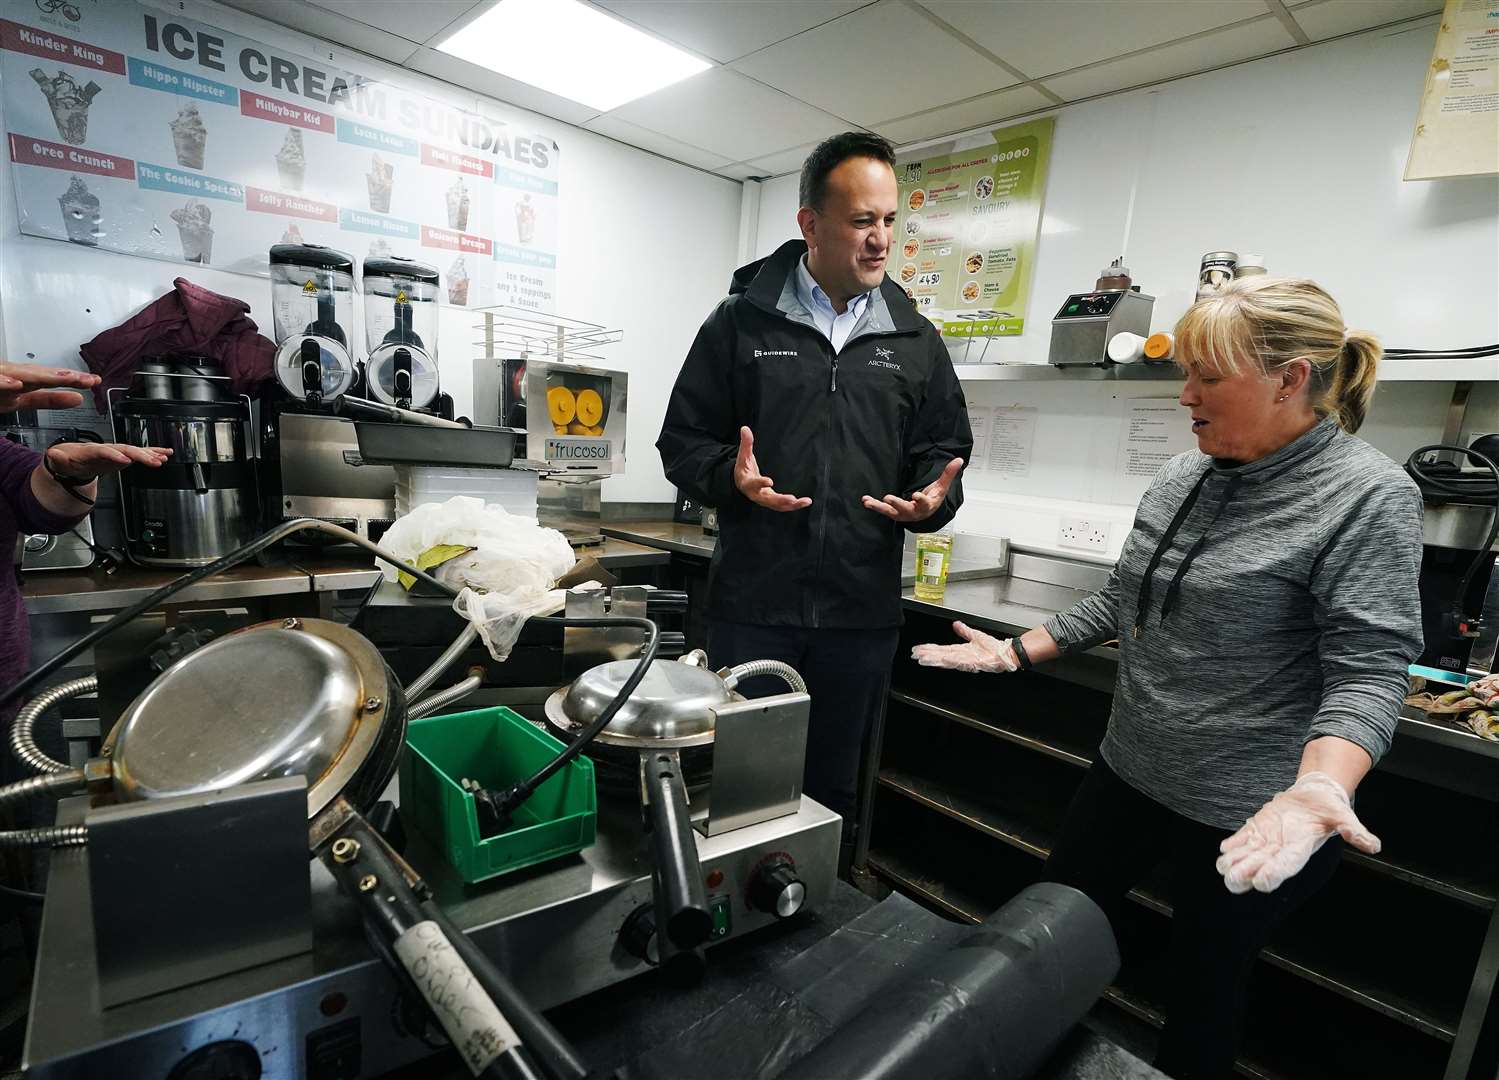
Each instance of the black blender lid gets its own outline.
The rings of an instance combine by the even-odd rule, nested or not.
[[[281,264],[320,267],[335,270],[341,270],[352,274],[354,264],[351,256],[341,251],[320,245],[306,244],[277,244],[270,248],[269,260],[272,265]]]
[[[426,264],[396,256],[388,256],[366,259],[363,264],[363,277],[382,276],[403,277],[435,285],[439,283],[439,275],[436,268]]]

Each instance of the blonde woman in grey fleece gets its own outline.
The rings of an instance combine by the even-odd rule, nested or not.
[[[1171,864],[1173,906],[1167,1017],[1156,1065],[1178,1080],[1220,1080],[1231,1075],[1241,1027],[1247,978],[1256,955],[1285,918],[1332,877],[1344,843],[1374,854],[1381,843],[1358,819],[1351,802],[1357,784],[1390,745],[1411,664],[1423,647],[1418,593],[1422,504],[1416,487],[1395,463],[1356,437],[1373,391],[1380,346],[1369,334],[1347,330],[1335,301],[1313,281],[1258,278],[1236,282],[1192,306],[1176,327],[1177,352],[1187,378],[1179,401],[1189,412],[1200,449],[1169,461],[1146,491],[1116,568],[1100,592],[1016,639],[1002,641],[955,623],[964,644],[916,646],[920,664],[979,672],[1011,672],[1117,638],[1120,660],[1112,713],[1100,753],[1074,799],[1043,876],[1081,889],[1112,915],[1126,893],[1162,861]]]

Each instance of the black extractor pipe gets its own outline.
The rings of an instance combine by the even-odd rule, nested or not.
[[[1106,988],[1118,971],[1119,955],[1109,922],[1100,908],[1079,891],[1053,882],[1029,886],[948,950],[937,954],[885,989],[878,998],[780,1076],[782,1080],[1018,1080],[1033,1076]]]

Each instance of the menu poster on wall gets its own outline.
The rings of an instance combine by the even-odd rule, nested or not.
[[[896,165],[900,202],[889,272],[922,312],[948,337],[1011,336],[1023,333],[1036,250],[1054,121],[1052,117],[993,131],[994,145]]]
[[[1447,0],[1427,78],[1403,179],[1415,180],[1499,173],[1499,0]]]
[[[362,259],[388,253],[436,266],[445,300],[456,305],[508,304],[555,311],[559,154],[555,141],[525,125],[479,115],[132,0],[35,0],[7,4],[0,22],[0,83],[22,232],[116,252],[264,275],[270,245],[285,242],[321,243]]]

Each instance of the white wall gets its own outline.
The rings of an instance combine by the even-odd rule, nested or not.
[[[615,501],[673,501],[676,491],[664,478],[654,444],[671,384],[700,322],[724,294],[738,251],[741,184],[674,163],[546,117],[531,117],[539,129],[553,134],[561,148],[561,210],[558,290],[561,314],[624,329],[623,341],[607,348],[604,364],[630,372],[627,472],[605,484],[604,498]],[[0,332],[7,358],[82,367],[78,346],[171,289],[172,279],[182,275],[211,289],[247,300],[263,333],[272,335],[269,279],[98,251],[19,234],[9,165],[0,165]],[[443,385],[462,414],[472,405],[473,314],[444,307],[439,351]],[[200,0],[193,14],[205,22],[304,54],[325,54],[330,46],[232,9]],[[473,110],[495,104],[447,84],[336,47],[341,64]]]
[[[1376,31],[1140,91],[1055,110],[1057,123],[1026,334],[992,341],[988,361],[1045,361],[1049,319],[1068,293],[1090,289],[1099,270],[1123,250],[1136,283],[1155,298],[1155,328],[1168,328],[1190,305],[1202,253],[1223,248],[1262,254],[1272,274],[1314,277],[1339,300],[1349,325],[1372,330],[1396,348],[1447,348],[1499,341],[1499,177],[1485,177],[1406,183],[1401,178],[1437,23],[1436,17],[1392,30]],[[758,252],[765,253],[795,235],[796,177],[786,176],[762,184]],[[1121,246],[1135,168],[1140,170],[1130,243]],[[942,154],[957,144],[939,143],[901,156],[913,158]]]
[[[1263,254],[1272,273],[1313,277],[1339,299],[1349,325],[1373,330],[1392,347],[1440,348],[1499,342],[1499,177],[1404,183],[1401,176],[1437,22],[1435,18],[1390,31],[1377,31],[1137,92],[1059,109],[1026,334],[990,341],[987,361],[1045,362],[1051,314],[1068,293],[1089,289],[1099,270],[1123,250],[1136,282],[1156,297],[1154,326],[1169,328],[1192,301],[1200,255],[1219,247]],[[1061,516],[1085,516],[1112,522],[1110,559],[1118,554],[1146,481],[1116,479],[1114,469],[1125,398],[1176,396],[1178,383],[966,382],[971,405],[1022,405],[1038,409],[1030,475],[1002,480],[978,471],[964,475],[968,499],[956,528],[1005,536],[1025,546],[1054,549]],[[1382,384],[1361,436],[1397,460],[1442,434],[1452,383]],[[790,174],[761,184],[756,250],[761,256],[796,234],[797,177]],[[1469,433],[1499,429],[1499,386],[1478,387],[1469,406]],[[930,145],[901,156],[916,159],[975,144],[971,141]],[[1131,238],[1125,247],[1123,233],[1137,167],[1139,172]]]

